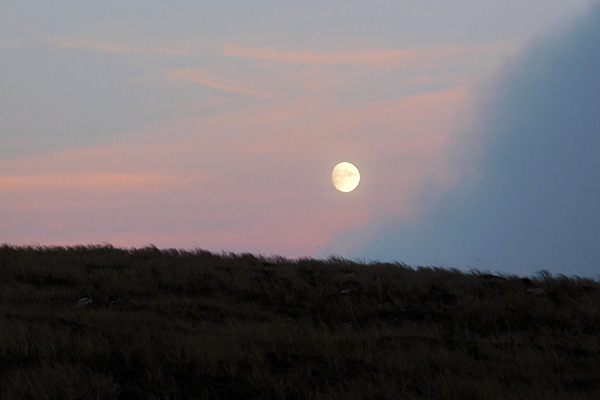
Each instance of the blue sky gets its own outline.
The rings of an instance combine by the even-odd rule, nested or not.
[[[509,133],[538,127],[529,117],[549,112],[584,122],[572,151],[591,157],[579,197],[591,199],[576,206],[595,210],[595,159],[586,152],[593,143],[587,118],[597,97],[576,102],[585,85],[573,93],[575,106],[563,108],[548,99],[573,86],[567,76],[587,76],[592,85],[596,77],[581,65],[594,65],[595,59],[577,59],[582,54],[546,51],[551,48],[593,49],[593,1],[461,2],[306,2],[294,4],[274,1],[164,4],[143,2],[61,3],[60,7],[42,2],[5,2],[0,5],[0,231],[0,242],[14,244],[81,244],[107,242],[122,246],[199,247],[215,251],[245,251],[294,257],[331,255],[503,270],[531,274],[533,257],[555,272],[593,274],[592,266],[571,266],[583,259],[551,266],[542,259],[544,235],[526,256],[502,265],[485,254],[477,255],[444,239],[444,221],[469,220],[469,193],[500,191],[512,170],[497,169],[497,157],[514,159],[514,168],[527,169],[534,162],[523,149],[525,139],[542,147],[560,146],[559,124],[553,124],[548,142]],[[351,193],[336,192],[330,181],[331,168],[340,161],[353,162],[361,171],[361,185]],[[566,246],[561,260],[583,250],[587,265],[600,258],[583,240],[583,230],[572,228],[583,247]],[[556,178],[558,185],[573,181],[574,170],[565,166]],[[483,253],[504,248],[495,238],[479,245]],[[534,172],[518,186],[543,191],[546,185],[532,186]],[[538,164],[543,166],[554,153],[540,150]],[[522,220],[527,207],[506,211]],[[562,162],[569,166],[580,157],[570,153]],[[590,34],[569,33],[578,26]],[[497,232],[512,232],[506,225]],[[567,213],[567,220],[581,217]]]

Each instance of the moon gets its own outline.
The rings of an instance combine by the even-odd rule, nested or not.
[[[350,192],[354,190],[358,185],[360,180],[360,174],[356,166],[348,162],[339,162],[334,168],[332,172],[332,182],[336,189],[342,192]]]

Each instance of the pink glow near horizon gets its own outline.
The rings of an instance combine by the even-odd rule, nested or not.
[[[96,240],[127,245],[130,236],[137,245],[151,242],[159,245],[188,247],[198,243],[214,250],[229,249],[287,254],[292,256],[313,255],[337,233],[366,224],[374,211],[414,212],[410,205],[422,179],[435,178],[436,172],[431,169],[447,170],[442,154],[451,137],[452,118],[458,104],[463,104],[466,94],[463,89],[413,96],[364,105],[322,107],[315,117],[313,102],[270,106],[247,114],[234,111],[226,131],[247,132],[250,141],[243,137],[212,136],[208,141],[201,132],[218,132],[227,116],[179,121],[172,132],[162,123],[142,136],[158,138],[159,142],[136,145],[74,149],[5,163],[3,170],[13,172],[0,178],[5,195],[0,204],[14,216],[33,213],[39,226],[53,227],[49,233],[53,243],[59,243],[62,235],[72,238],[82,237],[80,221],[85,217],[94,221]],[[340,198],[329,183],[330,168],[339,159],[353,156],[360,159],[365,181],[353,197]],[[41,242],[36,229],[22,234],[19,243]],[[404,170],[395,182],[389,182],[390,168]],[[178,232],[168,232],[162,226],[167,215]],[[129,226],[113,232],[117,219],[122,223],[129,220]],[[390,134],[397,139],[398,147],[389,148]],[[375,125],[377,130],[368,134],[360,130]],[[91,234],[84,240],[95,241]],[[22,225],[13,217],[15,225]]]

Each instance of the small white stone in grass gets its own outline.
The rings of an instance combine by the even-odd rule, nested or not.
[[[89,298],[85,297],[84,297],[77,301],[77,303],[73,306],[78,307],[83,307],[90,306],[93,302],[93,300]]]

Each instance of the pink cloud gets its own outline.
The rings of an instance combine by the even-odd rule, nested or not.
[[[225,47],[224,52],[225,55],[238,57],[246,59],[277,61],[287,63],[315,65],[341,65],[346,64],[376,66],[387,66],[396,65],[423,55],[423,51],[417,50],[377,50],[358,52],[330,53],[320,53],[309,50],[281,51],[269,47],[249,48],[243,48],[233,44]]]
[[[451,57],[463,56],[474,52],[489,51],[490,47],[456,47],[452,48],[444,47],[423,50],[407,49],[384,49],[349,51],[318,52],[311,50],[289,50],[285,51],[267,47],[244,48],[231,43],[224,48],[224,55],[246,59],[275,61],[285,63],[312,65],[316,66],[335,65],[351,65],[373,67],[390,67],[402,65],[429,65],[434,62]]]
[[[187,152],[185,146],[177,143],[151,143],[135,144],[129,143],[100,146],[68,149],[5,160],[0,160],[0,170],[4,175],[21,176],[41,176],[80,173],[84,171],[93,171],[90,173],[109,174],[134,174],[141,176],[152,174],[156,176],[163,174],[175,174],[183,172],[171,164],[167,166],[157,163],[157,159],[166,154],[179,154]]]
[[[0,176],[0,191],[5,192],[44,192],[50,190],[78,190],[108,192],[134,192],[162,191],[180,185],[184,185],[195,181],[199,178],[168,175],[164,174],[147,174],[115,173],[96,171],[77,172],[53,174],[21,175]]]
[[[185,80],[231,93],[242,94],[264,99],[276,99],[280,97],[277,93],[263,90],[248,85],[247,81],[243,82],[238,80],[222,78],[217,78],[204,71],[193,69],[179,69],[170,71],[165,75],[171,79],[181,79]]]
[[[436,92],[382,100],[363,104],[349,105],[340,105],[323,98],[304,99],[287,104],[281,104],[243,114],[239,113],[235,117],[252,137],[252,143],[245,143],[240,151],[261,154],[284,154],[289,157],[299,158],[308,154],[322,156],[334,154],[342,148],[349,151],[371,156],[414,154],[420,156],[443,149],[452,140],[451,132],[456,114],[468,103],[468,87],[463,86]]]

